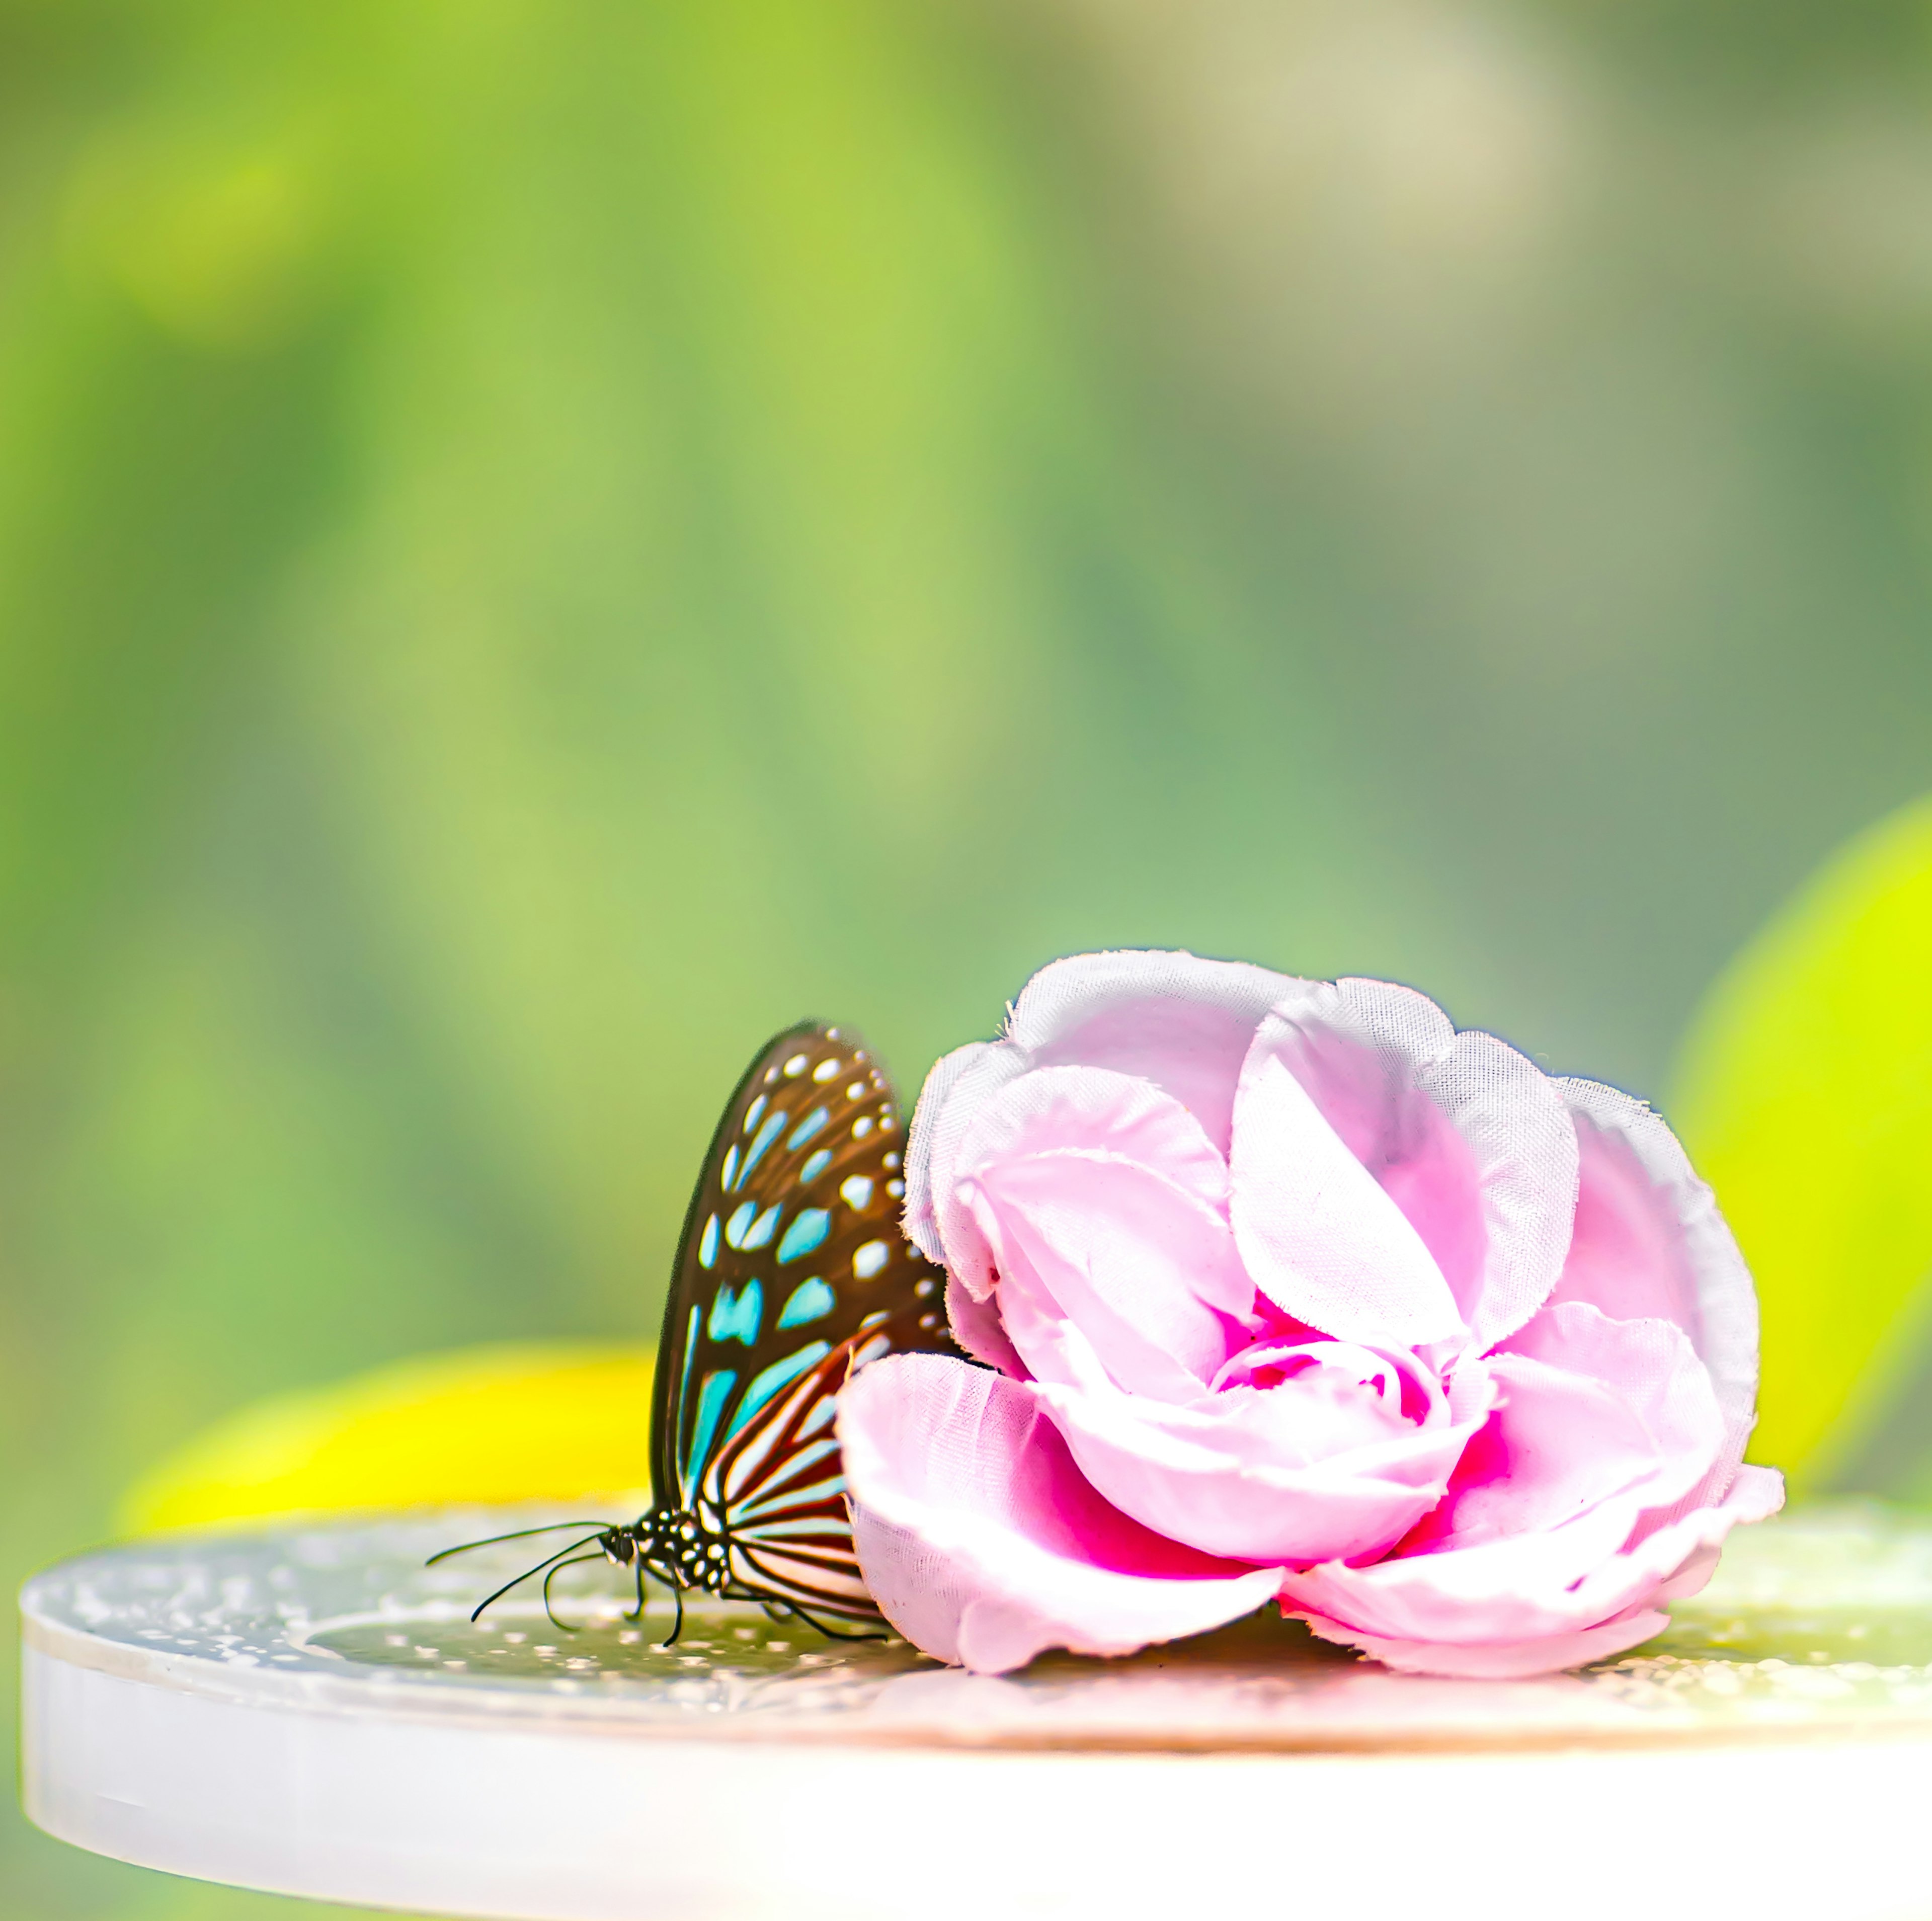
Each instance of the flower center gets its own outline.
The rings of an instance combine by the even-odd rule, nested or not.
[[[1322,1337],[1300,1340],[1272,1335],[1253,1342],[1232,1356],[1216,1373],[1210,1385],[1214,1392],[1242,1386],[1267,1391],[1294,1383],[1366,1397],[1387,1410],[1413,1422],[1423,1423],[1442,1401],[1442,1390],[1412,1355],[1391,1353]]]

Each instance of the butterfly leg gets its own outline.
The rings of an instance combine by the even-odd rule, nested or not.
[[[560,1561],[551,1567],[544,1578],[542,1587],[543,1603],[546,1613],[551,1623],[562,1632],[573,1634],[579,1631],[561,1621],[554,1612],[550,1595],[551,1584],[557,1574],[567,1567],[602,1559],[604,1557],[601,1552]]]
[[[636,1584],[636,1604],[634,1610],[627,1611],[626,1618],[633,1621],[639,1620],[643,1617],[646,1606],[644,1566],[640,1556],[634,1563]]]
[[[676,1612],[672,1632],[665,1641],[660,1644],[661,1648],[668,1649],[676,1643],[681,1635],[683,1623],[682,1588],[673,1583],[672,1589]]]
[[[794,1604],[788,1604],[788,1611],[828,1638],[849,1641],[881,1640],[891,1638],[890,1630],[848,1631],[830,1627],[802,1607]]]

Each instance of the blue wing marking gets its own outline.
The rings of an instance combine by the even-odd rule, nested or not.
[[[700,1322],[700,1310],[694,1305],[689,1312],[678,1393],[674,1406],[673,1421],[674,1424],[688,1397],[692,1371]]]
[[[722,1168],[720,1178],[721,1189],[728,1193],[736,1187],[740,1148],[737,1143],[734,1143],[727,1151]]]
[[[818,1364],[832,1352],[830,1343],[820,1340],[809,1343],[765,1368],[750,1381],[726,1437],[735,1433],[776,1393]]]
[[[684,1505],[688,1508],[694,1496],[696,1484],[710,1453],[714,1436],[725,1403],[738,1377],[734,1370],[721,1370],[708,1372],[700,1383],[692,1441],[680,1470]],[[737,1421],[742,1423],[744,1415],[741,1409]]]
[[[801,1120],[786,1143],[788,1151],[795,1150],[803,1145],[823,1130],[830,1121],[830,1109],[822,1106],[813,1109]]]
[[[821,1278],[812,1277],[800,1283],[785,1301],[776,1325],[781,1329],[808,1324],[831,1313],[836,1304],[836,1296],[832,1288]]]
[[[714,1343],[736,1338],[748,1347],[757,1340],[762,1313],[762,1292],[760,1283],[755,1278],[746,1283],[742,1289],[735,1292],[728,1282],[722,1286],[713,1301],[706,1325],[707,1334]]]
[[[760,1092],[749,1106],[742,1125],[742,1131],[748,1136],[756,1126],[767,1102],[767,1096]]]
[[[831,1217],[828,1210],[809,1208],[801,1211],[788,1226],[778,1246],[776,1259],[782,1265],[812,1253],[824,1241],[829,1232]]]
[[[747,1201],[734,1211],[724,1226],[724,1236],[726,1244],[734,1250],[742,1248],[746,1235],[759,1211],[756,1202]]]
[[[818,1178],[830,1165],[833,1157],[832,1150],[823,1148],[817,1151],[808,1158],[800,1169],[797,1180],[801,1186],[808,1186]]]
[[[769,1244],[776,1229],[782,1211],[779,1205],[775,1204],[766,1210],[747,1230],[740,1246],[745,1250],[755,1250]]]
[[[784,1124],[787,1114],[782,1108],[770,1113],[748,1152],[740,1172],[740,1181],[748,1181],[760,1160],[777,1139]]]

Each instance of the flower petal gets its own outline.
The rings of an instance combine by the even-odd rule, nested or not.
[[[944,1294],[949,1325],[955,1341],[965,1353],[1013,1379],[1024,1380],[1030,1378],[1030,1372],[1005,1333],[996,1302],[992,1298],[977,1300],[957,1279],[949,1277]]]
[[[1102,1153],[1151,1168],[1209,1207],[1225,1213],[1229,1183],[1226,1162],[1187,1106],[1150,1081],[1130,1074],[1090,1067],[1048,1067],[1032,1068],[987,1096],[962,1141],[955,1166],[956,1179],[967,1179],[982,1167],[1038,1152],[1077,1148]]]
[[[1470,1646],[1401,1641],[1361,1633],[1316,1615],[1303,1614],[1312,1631],[1320,1638],[1352,1647],[1399,1672],[1454,1678],[1505,1680],[1529,1678],[1607,1658],[1652,1638],[1669,1625],[1669,1615],[1659,1609],[1640,1608],[1594,1627],[1532,1640]]]
[[[1065,1349],[1075,1382],[1036,1381],[1031,1391],[1050,1413],[1087,1479],[1116,1507],[1167,1537],[1207,1552],[1253,1562],[1309,1562],[1378,1555],[1402,1538],[1440,1500],[1463,1447],[1486,1417],[1491,1398],[1474,1366],[1456,1419],[1419,1427],[1370,1392],[1340,1393],[1333,1379],[1315,1376],[1265,1390],[1237,1386],[1178,1406],[1121,1391],[1074,1330],[1070,1330]]]
[[[1726,1425],[1726,1443],[1715,1493],[1721,1492],[1742,1455],[1754,1421],[1758,1376],[1758,1309],[1750,1274],[1708,1187],[1696,1176],[1668,1124],[1645,1104],[1617,1089],[1572,1078],[1554,1083],[1569,1106],[1579,1138],[1582,1175],[1572,1245],[1552,1301],[1588,1301],[1615,1319],[1663,1316],[1682,1327],[1711,1375]]]
[[[1464,1328],[1445,1279],[1412,1223],[1332,1127],[1288,1064],[1300,1037],[1292,1022],[1272,1015],[1262,1024],[1243,1070],[1234,1123],[1231,1214],[1241,1254],[1257,1286],[1285,1311],[1339,1339],[1411,1346],[1457,1338]]]
[[[991,1293],[994,1278],[994,1257],[958,1193],[956,1169],[960,1148],[983,1102],[1000,1088],[1027,1070],[1024,1055],[1003,1043],[974,1043],[944,1056],[929,1072],[916,1104],[906,1150],[904,1226],[908,1237],[929,1259],[946,1268],[951,1278],[982,1301]]]
[[[1362,1568],[1334,1562],[1283,1575],[1284,1610],[1299,1614],[1327,1637],[1360,1644],[1362,1637],[1414,1645],[1410,1664],[1432,1672],[1459,1672],[1453,1666],[1427,1666],[1429,1648],[1505,1647],[1560,1640],[1692,1590],[1684,1579],[1708,1574],[1714,1550],[1735,1525],[1762,1519],[1783,1504],[1783,1479],[1772,1470],[1744,1467],[1722,1504],[1692,1511],[1619,1552],[1614,1530],[1619,1517],[1609,1505],[1548,1533],[1514,1535],[1474,1547],[1388,1559]]]
[[[1149,1167],[1108,1154],[1072,1149],[1014,1158],[977,1169],[962,1186],[999,1265],[999,1308],[1006,1333],[1035,1376],[1059,1377],[1054,1359],[1069,1323],[1078,1324],[1122,1386],[1167,1400],[1196,1395],[1246,1335],[1234,1319],[1252,1304],[1254,1290],[1240,1263],[1232,1232],[1223,1216]]]
[[[1188,1106],[1220,1153],[1227,1153],[1236,1082],[1253,1031],[1271,1005],[1303,984],[1294,977],[1248,964],[1205,959],[1184,952],[1127,950],[1081,955],[1054,962],[1033,976],[1011,1010],[1005,1043],[1023,1051],[1034,1065],[1081,1064],[1106,1067],[1150,1080]]]
[[[1166,1541],[1113,1510],[1081,1476],[1058,1433],[1024,1387],[962,1361],[923,1354],[887,1357],[858,1373],[842,1392],[838,1424],[861,1567],[883,1613],[899,1631],[931,1655],[983,1672],[1006,1672],[1051,1646],[1108,1655],[1204,1630],[1252,1611],[1274,1591],[1278,1570],[1240,1568]]]
[[[1502,1404],[1462,1456],[1445,1499],[1403,1546],[1403,1553],[1442,1553],[1515,1535],[1550,1532],[1608,1502],[1618,1505],[1619,1538],[1629,1534],[1645,1510],[1666,1508],[1701,1484],[1723,1447],[1724,1424],[1707,1373],[1681,1329],[1666,1320],[1616,1322],[1582,1302],[1545,1308],[1487,1362],[1502,1388]]]
[[[1426,997],[1390,983],[1347,979],[1333,983],[1303,983],[1279,1005],[1257,1037],[1244,1075],[1271,1053],[1294,1077],[1354,1157],[1372,1174],[1427,1249],[1469,1333],[1470,1351],[1482,1352],[1528,1319],[1554,1286],[1568,1242],[1575,1210],[1577,1153],[1574,1135],[1553,1085],[1529,1060],[1487,1034],[1458,1033]],[[1243,1193],[1267,1178],[1259,1166],[1245,1180],[1238,1124],[1232,1159],[1238,1232],[1242,1229]],[[1352,1327],[1351,1337],[1377,1337]]]

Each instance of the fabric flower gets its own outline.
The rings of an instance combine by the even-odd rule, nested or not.
[[[1659,1631],[1664,1603],[1703,1584],[1728,1529],[1781,1504],[1780,1477],[1740,1462],[1754,1415],[1757,1329],[1750,1278],[1712,1199],[1664,1122],[1639,1101],[1594,1082],[1552,1079],[1492,1036],[1458,1031],[1425,996],[1374,980],[1315,982],[1180,953],[1122,953],[1058,961],[1028,984],[998,1040],[960,1049],[934,1067],[915,1111],[906,1163],[908,1233],[948,1274],[947,1307],[957,1343],[980,1364],[928,1353],[884,1358],[851,1379],[838,1417],[855,1533],[868,1582],[887,1618],[928,1653],[987,1672],[1014,1667],[1048,1646],[1112,1654],[1220,1625],[1274,1598],[1316,1632],[1403,1669],[1450,1675],[1525,1676],[1614,1654]]]

